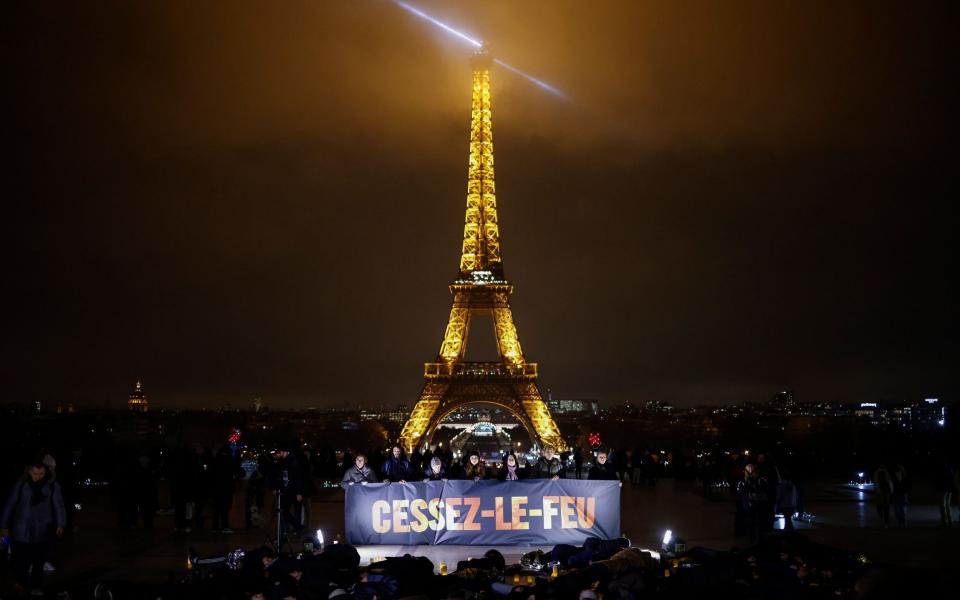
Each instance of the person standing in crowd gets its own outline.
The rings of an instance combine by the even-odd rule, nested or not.
[[[301,471],[303,478],[302,495],[304,499],[301,504],[300,519],[302,527],[308,530],[312,530],[312,499],[316,495],[317,487],[317,482],[313,470],[312,453],[308,448],[296,454],[300,463]]]
[[[891,473],[893,487],[892,498],[892,504],[898,527],[904,527],[906,523],[906,506],[908,502],[908,495],[911,490],[911,483],[906,470],[902,464],[898,464]]]
[[[137,468],[136,455],[130,451],[122,450],[111,464],[113,472],[110,478],[110,491],[116,507],[117,524],[120,529],[131,529],[136,527],[137,521],[137,509],[135,484]]]
[[[764,487],[758,509],[758,516],[761,534],[767,534],[773,532],[775,517],[776,489],[778,478],[772,458],[764,453],[758,453],[755,466],[757,479]]]
[[[627,468],[627,455],[625,449],[613,449],[608,459],[614,472],[616,473],[618,480],[623,480],[626,474]]]
[[[563,468],[561,461],[555,454],[555,447],[547,445],[543,448],[543,452],[532,469],[531,478],[538,479],[558,479],[564,477]]]
[[[788,471],[784,469],[774,468],[779,478],[779,482],[776,487],[776,500],[775,505],[777,510],[783,515],[784,521],[784,530],[794,530],[792,519],[796,510],[797,500],[797,490]]]
[[[604,450],[598,451],[594,465],[589,468],[587,480],[618,480],[622,488],[622,483],[608,461],[608,453]]]
[[[245,519],[245,525],[247,529],[251,529],[259,525],[262,518],[264,503],[265,485],[264,472],[265,464],[262,460],[258,460],[257,466],[248,479],[244,491]]]
[[[516,481],[520,479],[520,473],[519,466],[516,455],[511,453],[506,456],[499,474],[498,479],[504,481]]]
[[[936,485],[937,490],[940,494],[940,506],[941,528],[952,527],[953,523],[952,510],[952,500],[955,487],[956,471],[953,466],[949,462],[944,461],[938,474]]]
[[[441,459],[434,455],[430,460],[429,464],[424,471],[424,477],[423,481],[444,481],[448,479],[446,471]]]
[[[358,484],[375,483],[379,481],[375,472],[367,463],[367,459],[366,455],[362,453],[358,453],[355,458],[354,463],[344,473],[341,482],[343,486]]]
[[[194,486],[194,494],[193,515],[194,529],[199,530],[203,529],[205,524],[205,511],[212,492],[213,482],[213,457],[208,448],[198,445],[194,448],[197,459],[195,466],[197,469]]]
[[[875,492],[875,498],[877,513],[882,523],[884,528],[889,527],[893,489],[894,489],[892,477],[884,464],[880,464],[874,473],[873,477]]]
[[[149,530],[153,529],[153,523],[159,502],[157,479],[149,456],[144,453],[138,457],[138,461],[134,468],[133,488],[132,492],[136,506],[145,529]],[[136,524],[137,516],[134,512],[132,525]]]
[[[486,475],[486,468],[478,452],[474,450],[469,453],[464,469],[464,474],[463,479],[477,481],[484,479]]]
[[[290,532],[299,533],[300,529],[299,510],[300,504],[303,500],[302,491],[302,477],[299,462],[288,448],[281,448],[274,452],[270,475],[268,479],[268,487],[274,494],[273,512],[276,518],[280,519],[283,533]]]
[[[62,536],[66,522],[66,513],[59,484],[51,479],[45,465],[39,460],[27,467],[23,476],[14,484],[0,517],[0,537],[10,537],[11,561],[17,585],[24,589],[31,587],[31,595],[43,595],[42,590],[44,566],[51,541],[56,537]]]
[[[228,445],[218,449],[213,461],[212,486],[213,505],[212,518],[212,530],[229,534],[233,532],[229,524],[229,514],[232,506],[237,480],[243,477],[244,473],[234,456],[232,450]]]
[[[582,450],[579,446],[575,448],[573,454],[573,458],[575,466],[575,479],[582,479],[582,472],[584,461],[584,459]]]
[[[960,468],[954,468],[954,485],[953,489],[954,493],[954,497],[960,497]],[[960,510],[958,510],[958,520],[960,520]],[[950,508],[948,505],[947,509],[949,513]]]
[[[762,525],[760,512],[763,504],[767,501],[766,494],[767,485],[765,480],[759,477],[753,464],[748,464],[744,467],[742,479],[737,483],[736,490],[738,501],[735,522],[735,535],[739,537],[744,536],[749,537],[751,543],[759,542]]]
[[[410,464],[400,446],[395,444],[391,449],[391,454],[383,464],[381,468],[382,478],[384,482],[392,482],[405,483],[411,476]]]

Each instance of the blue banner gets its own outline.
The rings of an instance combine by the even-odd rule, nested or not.
[[[376,544],[418,545],[425,544],[498,545],[540,545],[566,543],[580,545],[588,535],[608,539],[620,536],[620,489],[617,481],[545,480],[475,481],[452,480],[435,482],[360,484],[347,486],[345,502],[345,528],[348,542],[355,545]]]

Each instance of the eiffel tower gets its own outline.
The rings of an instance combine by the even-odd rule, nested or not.
[[[443,419],[462,406],[479,403],[494,404],[510,412],[524,426],[532,441],[542,446],[551,445],[561,451],[567,448],[537,386],[537,364],[525,361],[508,300],[514,288],[503,274],[495,191],[490,92],[490,58],[485,48],[480,48],[474,59],[471,123],[465,225],[458,277],[449,287],[454,300],[436,362],[425,363],[423,391],[400,435],[400,443],[409,453],[416,447],[428,444],[437,426]],[[499,358],[499,362],[468,362],[464,361],[471,318],[480,315],[492,316]]]

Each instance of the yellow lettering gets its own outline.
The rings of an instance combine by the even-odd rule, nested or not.
[[[410,527],[407,521],[408,515],[406,511],[410,501],[406,499],[398,499],[393,501],[393,531],[399,533],[407,533],[410,531]]]
[[[410,528],[413,532],[420,533],[426,530],[428,526],[428,516],[422,512],[428,508],[428,504],[426,500],[419,498],[410,501],[410,515],[413,520],[410,523]]]
[[[584,497],[578,497],[576,503],[578,524],[582,528],[593,528],[595,521],[596,498],[594,497],[582,498]],[[583,507],[586,499],[586,511]]]
[[[481,524],[476,522],[476,518],[480,505],[480,497],[464,497],[463,502],[468,506],[468,512],[463,524],[463,529],[470,531],[477,531],[481,530]]]
[[[529,523],[521,521],[522,517],[526,516],[527,512],[526,508],[521,508],[521,505],[525,505],[528,501],[528,497],[524,496],[515,496],[511,498],[511,528],[514,530],[529,530]]]
[[[560,501],[558,496],[545,496],[542,498],[543,508],[543,523],[544,529],[552,529],[552,517],[559,514],[556,504]]]
[[[511,530],[511,522],[504,522],[503,517],[503,497],[495,497],[495,526],[496,530]]]
[[[434,498],[429,500],[428,507],[428,512],[432,518],[429,522],[429,527],[434,531],[445,528],[445,521],[443,513],[440,509],[440,498]]]
[[[460,512],[454,507],[461,505],[461,498],[448,498],[445,502],[445,511],[446,515],[447,529],[451,531],[459,530],[463,529],[462,524],[456,522],[456,518],[460,516]]]
[[[376,533],[387,533],[390,529],[390,520],[382,517],[391,510],[388,502],[383,500],[378,500],[373,503],[372,508],[372,522],[373,528]]]
[[[574,497],[568,496],[560,496],[560,507],[561,527],[562,529],[575,528],[577,527],[577,523],[575,519],[576,513]]]

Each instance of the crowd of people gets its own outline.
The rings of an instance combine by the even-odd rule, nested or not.
[[[495,467],[489,467],[477,451],[468,452],[462,462],[453,460],[453,452],[427,450],[423,453],[415,452],[408,459],[400,445],[393,445],[378,468],[371,466],[367,453],[357,453],[353,458],[354,464],[346,469],[341,479],[343,485],[384,482],[431,481],[452,479],[480,481],[485,479],[516,480],[523,478],[546,479],[557,479],[566,477],[567,470],[553,446],[545,446],[541,456],[531,465],[523,465],[515,453],[504,453]],[[611,472],[609,477],[605,476],[589,477],[599,479],[615,478]],[[598,471],[598,475],[607,473]]]
[[[700,477],[706,498],[714,498],[718,489],[727,488],[736,501],[734,532],[737,537],[758,545],[771,535],[778,513],[783,520],[783,529],[793,530],[793,516],[804,513],[804,478],[787,464],[775,462],[770,455],[716,455],[704,452],[695,458],[648,450],[595,450],[585,453],[578,449],[562,455],[548,445],[536,459],[507,451],[488,460],[472,450],[461,457],[442,447],[406,454],[399,445],[367,452],[321,450],[314,452],[299,443],[271,448],[257,457],[254,468],[243,468],[238,447],[226,445],[212,450],[202,446],[187,446],[151,452],[130,452],[117,455],[110,478],[110,490],[116,509],[118,527],[153,529],[156,514],[170,513],[176,530],[186,535],[201,529],[226,534],[232,533],[231,511],[240,493],[244,527],[252,528],[281,523],[282,535],[289,543],[311,530],[311,497],[318,493],[322,482],[338,482],[343,486],[369,483],[431,481],[451,479],[474,480],[564,479],[617,480],[622,485],[655,486],[660,477]],[[21,592],[41,590],[45,571],[49,571],[48,552],[56,538],[71,530],[77,503],[77,453],[58,468],[56,459],[46,450],[29,463],[7,492],[0,523],[10,554],[10,568]],[[871,475],[879,523],[885,528],[892,523],[905,527],[912,479],[903,465],[894,461],[879,465]],[[952,506],[960,490],[960,473],[950,464],[944,463],[935,481],[940,498],[942,527],[953,526]],[[160,491],[162,479],[169,489],[168,504],[161,508]]]
[[[581,545],[558,544],[548,550],[534,550],[523,555],[518,562],[509,563],[498,549],[477,550],[478,558],[468,558],[446,568],[445,562],[438,565],[426,557],[409,555],[372,559],[365,565],[357,549],[347,544],[330,544],[307,548],[301,553],[278,553],[267,545],[218,557],[194,557],[189,577],[179,582],[160,585],[134,585],[123,582],[108,582],[97,587],[99,598],[149,598],[153,600],[200,598],[215,600],[427,600],[494,599],[517,600],[634,600],[638,598],[691,598],[703,596],[757,598],[898,598],[907,593],[925,592],[931,597],[947,597],[957,584],[956,577],[923,582],[914,575],[899,580],[891,570],[873,565],[863,556],[818,544],[792,531],[764,537],[758,544],[725,552],[699,547],[660,553],[632,546],[628,539],[585,538]]]

